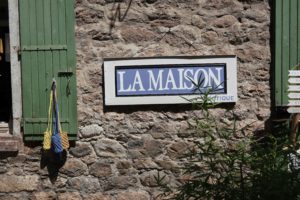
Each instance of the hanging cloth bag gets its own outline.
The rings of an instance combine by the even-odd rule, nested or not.
[[[55,103],[56,101],[55,106],[55,112],[57,117],[58,131],[60,135],[61,141],[63,148],[63,149],[67,150],[70,146],[69,143],[68,134],[67,132],[62,130],[60,121],[59,112],[59,108],[57,98],[56,92],[55,94]]]
[[[56,153],[62,153],[63,151],[63,149],[61,139],[59,132],[58,117],[57,113],[56,112],[56,83],[54,80],[53,83],[52,87],[53,93],[53,109],[54,113],[53,120],[54,121],[53,126],[53,131],[51,139],[52,145],[52,150]]]
[[[50,96],[49,107],[48,111],[47,128],[45,132],[44,131],[43,148],[45,150],[49,150],[51,148],[51,144],[52,128],[52,122],[53,124],[52,118],[53,102],[53,91],[51,90]]]

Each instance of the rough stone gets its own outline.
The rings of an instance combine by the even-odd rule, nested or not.
[[[93,125],[83,126],[85,127],[80,127],[80,131],[81,135],[79,135],[83,138],[87,138],[95,136],[98,136],[102,134],[103,132],[103,128],[100,126],[96,124],[91,124]]]
[[[150,200],[150,196],[147,192],[143,191],[129,190],[127,191],[123,191],[117,194],[116,199],[117,200]]]
[[[159,141],[150,139],[145,139],[144,142],[144,148],[145,154],[146,154],[152,157],[155,157],[159,155],[163,152],[162,145]]]
[[[168,155],[173,158],[178,158],[184,155],[188,149],[188,144],[186,142],[182,141],[177,141],[179,142],[174,142],[168,149]]]
[[[170,179],[169,180],[168,174],[167,176],[164,172],[156,171],[158,170],[154,170],[152,171],[146,172],[142,174],[141,173],[140,179],[141,183],[145,186],[153,187],[157,187],[158,185],[157,179],[160,179],[161,183],[160,181],[161,184],[166,184],[168,183]]]
[[[58,194],[58,200],[82,200],[82,198],[79,192],[64,192],[66,193],[62,193]]]
[[[147,158],[143,159],[135,159],[134,162],[134,167],[137,169],[154,169],[158,167],[156,164],[157,163],[155,163],[151,160],[153,159]]]
[[[150,41],[154,39],[156,37],[155,33],[149,30],[142,28],[124,27],[121,31],[122,38],[127,42],[137,43],[141,42]]]
[[[76,14],[78,17],[76,21],[77,23],[77,25],[81,25],[85,24],[96,23],[100,21],[104,16],[104,12],[100,10],[86,9],[82,8],[80,9],[76,9]]]
[[[108,139],[102,139],[98,141],[97,142],[94,146],[96,154],[101,157],[119,157],[117,158],[125,157],[126,155],[126,150],[121,144],[114,140]]]
[[[264,5],[262,4],[256,4],[251,7],[251,9],[247,9],[245,13],[245,17],[260,23],[267,21],[269,21],[269,13],[267,12],[265,12]]]
[[[87,165],[82,162],[81,160],[73,158],[69,159],[68,159],[63,167],[60,171],[62,173],[67,175],[71,177],[79,176],[85,174],[88,170]]]
[[[108,179],[108,185],[105,187],[104,188],[105,190],[120,189],[126,189],[130,187],[136,187],[138,182],[138,179],[136,177],[132,176],[119,176],[117,177],[112,177]]]
[[[218,38],[218,34],[216,32],[212,31],[207,31],[209,32],[205,32],[202,36],[203,43],[209,45],[214,45],[218,43],[219,42]]]
[[[79,191],[83,191],[88,193],[92,193],[100,190],[100,184],[98,178],[84,177],[75,177],[70,179],[69,179],[68,183],[71,188]]]
[[[93,164],[92,164],[89,169],[91,175],[93,175],[100,178],[107,177],[108,177],[112,175],[112,172],[111,165],[106,163],[97,162]]]
[[[16,200],[25,199],[29,199],[29,196],[25,193],[21,192],[23,193],[6,194],[2,196],[3,195],[0,195],[0,199],[3,200]]]
[[[138,139],[135,138],[131,139],[130,139],[127,144],[128,148],[131,149],[138,148],[142,148],[144,143],[142,139]]]
[[[57,196],[55,192],[53,191],[43,191],[41,192],[34,192],[31,197],[30,200],[51,200],[56,199]]]
[[[169,160],[156,160],[155,162],[161,167],[165,170],[169,170],[173,172],[178,173],[180,171],[180,167],[179,166],[175,161]]]
[[[204,21],[201,16],[197,15],[193,15],[191,21],[192,25],[196,26],[201,29],[205,27],[206,23]]]
[[[128,161],[124,160],[125,161],[119,161],[116,166],[120,174],[122,175],[134,173],[134,171],[132,167],[132,163]]]
[[[7,172],[7,168],[3,166],[0,166],[0,174],[3,174]]]
[[[73,156],[78,157],[83,157],[88,155],[92,153],[92,149],[89,144],[85,143],[77,143],[75,147],[71,148],[70,149],[69,151]]]
[[[262,119],[260,120],[266,119],[269,115],[270,117],[270,109],[268,108],[260,108],[257,114],[258,119]]]
[[[231,26],[239,21],[232,15],[226,15],[221,17],[213,21],[213,25],[220,28],[225,28]]]
[[[86,200],[111,200],[111,196],[109,195],[105,195],[99,192],[95,193],[83,194],[83,199]]]
[[[5,192],[7,193],[12,192],[29,191],[33,191],[38,189],[39,183],[39,177],[36,175],[17,176],[13,175],[0,175],[0,192]]]

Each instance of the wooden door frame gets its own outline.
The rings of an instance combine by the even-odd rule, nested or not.
[[[21,137],[21,132],[22,110],[22,106],[21,73],[21,69],[19,55],[20,46],[19,25],[19,7],[18,0],[8,0],[9,20],[9,24],[10,46],[10,51],[11,73],[11,77],[12,111],[12,126],[10,132],[14,135],[12,136]]]

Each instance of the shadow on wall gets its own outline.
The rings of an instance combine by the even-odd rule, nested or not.
[[[41,169],[47,168],[49,174],[49,178],[52,183],[54,183],[57,179],[59,173],[59,169],[63,167],[67,159],[67,152],[64,150],[62,153],[58,154],[50,150],[43,150],[42,148],[41,153],[41,160],[40,165]]]
[[[122,22],[125,18],[131,6],[132,2],[132,0],[129,0],[127,7],[123,15],[122,16],[121,9],[121,5],[120,1],[116,6],[116,0],[115,0],[113,4],[113,6],[111,10],[112,14],[112,17],[110,22],[110,26],[109,35],[113,34],[112,33],[113,28],[114,29],[117,18],[119,22]]]

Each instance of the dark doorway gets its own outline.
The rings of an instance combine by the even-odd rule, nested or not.
[[[9,122],[11,114],[11,104],[12,100],[11,95],[11,83],[10,64],[9,43],[9,29],[8,4],[8,0],[0,0],[0,122]]]

